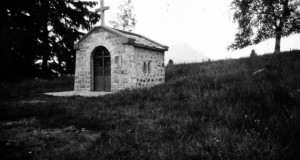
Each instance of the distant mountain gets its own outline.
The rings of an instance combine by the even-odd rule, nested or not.
[[[171,59],[172,59],[174,63],[185,63],[198,62],[202,62],[203,60],[207,60],[210,58],[208,57],[200,51],[194,48],[187,44],[183,43],[181,44],[177,44],[169,47],[169,51],[166,52],[165,57],[165,63],[167,64],[170,58]]]

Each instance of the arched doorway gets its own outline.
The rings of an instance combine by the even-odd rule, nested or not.
[[[94,91],[101,91],[110,92],[111,90],[111,59],[109,51],[104,47],[97,47],[94,52],[94,58],[93,56],[94,64]]]

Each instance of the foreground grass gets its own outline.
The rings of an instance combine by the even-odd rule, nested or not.
[[[62,85],[67,88],[73,85],[71,80],[51,81],[46,83],[26,82],[18,84],[16,88],[4,87],[8,84],[2,84],[6,94],[2,98],[0,112],[1,127],[0,148],[5,159],[160,159],[299,159],[300,138],[300,125],[299,114],[300,98],[298,90],[300,86],[300,51],[250,58],[193,64],[187,64],[168,66],[166,74],[167,83],[147,89],[127,90],[115,94],[102,97],[92,98],[77,97],[61,98],[46,96],[42,96],[40,92],[60,90]],[[252,74],[259,69],[265,69],[254,75]]]

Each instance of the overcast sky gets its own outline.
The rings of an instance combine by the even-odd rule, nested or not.
[[[230,9],[230,4],[232,0],[151,0],[132,0],[137,22],[136,27],[133,32],[141,34],[163,44],[170,46],[180,43],[186,43],[201,51],[203,53],[212,59],[235,58],[243,56],[249,56],[251,50],[255,49],[259,54],[267,52],[273,52],[275,41],[273,40],[269,40],[257,46],[249,47],[241,51],[228,52],[226,48],[234,41],[234,36],[237,29],[237,24],[233,23],[232,16],[233,12]],[[118,10],[118,6],[124,2],[124,0],[104,0],[105,6],[110,6],[110,10],[105,12],[105,17],[106,23],[109,27],[109,20],[113,20]],[[296,49],[296,48],[300,49],[300,33],[287,38],[283,38],[282,43],[282,50]]]

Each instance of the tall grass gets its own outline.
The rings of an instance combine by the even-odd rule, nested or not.
[[[286,53],[276,54],[234,60],[225,60],[212,62],[167,66],[166,71],[166,83],[151,88],[132,90],[125,90],[115,94],[98,97],[85,98],[81,97],[58,98],[50,97],[38,97],[47,102],[39,103],[24,103],[21,99],[29,97],[22,95],[19,101],[6,101],[1,103],[0,116],[3,123],[9,121],[18,121],[32,118],[36,119],[35,123],[17,126],[2,127],[3,134],[1,142],[6,143],[13,140],[12,148],[5,146],[0,148],[7,154],[19,153],[21,157],[26,157],[34,159],[299,159],[300,135],[300,122],[299,117],[300,95],[297,91],[300,87],[300,51],[294,51]],[[46,130],[50,132],[49,134],[34,134],[33,130],[37,131]],[[265,70],[255,76],[252,74],[259,69]],[[13,90],[10,96],[19,97]],[[25,153],[29,148],[33,153],[29,155]],[[19,131],[13,130],[17,128],[24,128]],[[38,89],[34,93],[46,90]],[[36,145],[38,149],[31,148]],[[51,91],[56,89],[50,87]]]

